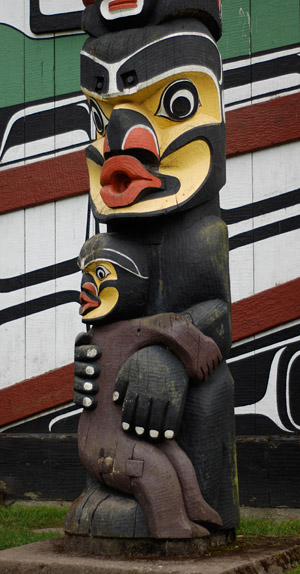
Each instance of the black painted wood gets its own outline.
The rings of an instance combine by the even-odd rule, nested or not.
[[[30,435],[0,434],[0,478],[7,485],[7,496],[9,500],[16,499],[61,500],[72,501],[83,492],[86,481],[86,473],[79,460],[77,452],[77,435],[52,435],[40,434]],[[255,507],[270,507],[283,506],[300,509],[300,491],[299,487],[300,465],[300,437],[259,437],[238,437],[237,442],[237,451],[240,498],[240,504]]]

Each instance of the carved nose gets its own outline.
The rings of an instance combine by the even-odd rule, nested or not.
[[[136,111],[120,108],[112,112],[107,129],[107,134],[104,141],[104,154],[106,159],[118,153],[132,155],[145,162],[158,163],[160,158],[158,140],[155,132],[151,124],[143,115]]]

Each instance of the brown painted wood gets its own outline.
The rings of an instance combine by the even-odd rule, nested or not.
[[[3,170],[0,176],[0,184],[1,200],[0,213],[4,213],[82,194],[88,192],[89,186],[84,150],[15,168]],[[300,138],[300,125],[297,115],[299,107],[300,95],[295,94],[231,111],[226,114],[227,144],[227,157],[249,152],[297,140]]]
[[[146,515],[151,535],[157,538],[184,538],[205,536],[208,532],[193,521],[220,524],[220,517],[204,500],[200,492],[194,469],[188,457],[174,439],[166,444],[153,444],[124,432],[121,425],[122,417],[122,407],[114,404],[112,398],[115,382],[120,368],[138,349],[145,348],[158,343],[166,345],[179,357],[190,375],[200,383],[206,377],[201,365],[209,363],[211,368],[221,360],[220,352],[214,342],[205,337],[186,318],[172,314],[163,314],[152,317],[120,322],[93,328],[93,342],[102,348],[102,356],[99,360],[101,371],[99,382],[100,389],[96,397],[99,404],[94,411],[84,411],[81,416],[78,429],[79,454],[82,462],[92,476],[110,487],[135,496]],[[152,372],[147,372],[144,376],[157,378],[157,365],[153,365]],[[164,370],[166,379],[172,375],[168,364],[164,364]],[[138,363],[137,368],[142,369],[142,365]]]

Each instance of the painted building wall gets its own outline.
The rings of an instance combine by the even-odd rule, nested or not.
[[[95,136],[87,105],[80,91],[79,54],[85,38],[79,28],[82,0],[0,0],[0,167],[1,322],[0,433],[48,433],[75,432],[79,411],[72,403],[72,366],[74,338],[82,328],[78,312],[80,276],[76,266],[76,258],[87,232],[87,203],[88,179],[83,150]],[[233,346],[230,364],[236,383],[236,420],[238,436],[282,437],[286,440],[297,438],[300,430],[299,370],[300,360],[300,209],[300,11],[299,0],[223,0],[223,36],[219,44],[224,63],[225,101],[227,116],[227,183],[221,194],[221,205],[229,230],[233,325]],[[92,221],[89,232],[93,233]]]

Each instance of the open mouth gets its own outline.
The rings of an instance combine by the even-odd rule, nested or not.
[[[134,203],[146,189],[152,188],[160,189],[162,184],[160,178],[150,173],[139,160],[131,156],[113,156],[104,162],[103,168],[101,174],[101,185],[103,186],[100,192],[102,198],[105,204],[111,208],[128,206]]]
[[[82,285],[82,290],[80,294],[79,300],[81,305],[79,311],[80,315],[84,315],[91,310],[100,306],[100,302],[97,296],[97,290],[95,286],[91,283],[86,283]]]

